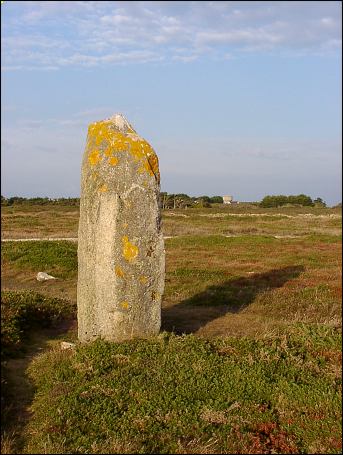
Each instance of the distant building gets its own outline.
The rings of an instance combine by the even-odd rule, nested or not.
[[[233,197],[228,195],[224,195],[226,196],[223,196],[223,200],[224,204],[231,204],[233,200]]]
[[[239,202],[238,201],[234,201],[232,196],[226,195],[227,196],[223,196],[223,203],[226,204],[231,204],[229,205],[235,204],[239,204]]]

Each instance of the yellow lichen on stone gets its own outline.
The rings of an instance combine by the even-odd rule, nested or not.
[[[142,275],[142,276],[139,277],[139,279],[140,283],[145,285],[146,283],[147,285],[148,279],[147,277]]]
[[[139,249],[138,248],[138,247],[131,243],[129,241],[127,236],[125,236],[122,238],[123,244],[123,255],[125,259],[129,262],[131,262],[135,259],[138,254]]]
[[[90,154],[88,158],[89,162],[92,166],[96,165],[101,159],[100,155],[98,150],[93,150]]]
[[[90,147],[95,146],[99,147],[104,141],[106,145],[103,153],[110,158],[111,153],[128,151],[131,154],[135,162],[141,162],[141,167],[139,168],[139,172],[143,172],[145,171],[156,178],[159,183],[160,180],[158,159],[153,149],[145,140],[141,138],[130,128],[128,133],[125,134],[117,130],[110,120],[100,122],[96,122],[90,125],[88,131],[88,141]],[[89,158],[92,165],[97,163],[101,159],[99,156],[99,152],[94,150],[91,154]]]
[[[109,122],[103,121],[101,122],[96,122],[90,125],[88,131],[89,137],[94,140],[95,144],[98,146],[104,141],[110,142],[113,133],[109,127]]]
[[[116,152],[117,151],[127,151],[129,146],[129,143],[126,137],[126,136],[121,133],[117,132],[116,131],[113,135],[111,142],[112,145]]]
[[[120,266],[116,265],[115,268],[115,273],[118,277],[123,278],[125,277],[125,275],[123,271]]]
[[[129,308],[129,304],[128,301],[124,301],[122,302],[121,303],[121,307],[126,310]]]
[[[92,174],[92,178],[95,179],[97,178],[98,174],[98,172],[94,171]]]
[[[133,156],[135,161],[140,161],[144,156],[143,150],[142,141],[136,140],[132,140],[134,139],[130,138],[130,152],[132,156]]]
[[[159,183],[160,177],[158,163],[158,159],[156,154],[152,148],[145,140],[140,138],[136,135],[126,136],[122,133],[116,131],[113,136],[114,141],[112,143],[115,151],[129,151],[133,157],[136,162],[142,161],[142,166],[137,170],[141,173],[145,171],[149,173],[151,176],[155,176]]]
[[[112,166],[116,166],[117,165],[119,161],[117,157],[111,157],[109,160],[109,164]]]
[[[112,152],[112,149],[109,145],[104,151],[105,156],[110,157]]]
[[[156,291],[152,291],[151,296],[152,300],[155,301],[158,297],[159,295]]]
[[[154,151],[153,151],[151,147],[150,148],[150,149],[152,153],[147,155],[150,168],[152,172],[155,176],[159,183],[160,180],[159,167],[158,161],[158,158]]]
[[[107,192],[108,190],[107,184],[104,184],[100,186],[99,189],[100,192]]]

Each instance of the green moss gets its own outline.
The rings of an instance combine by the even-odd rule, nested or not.
[[[77,244],[65,241],[56,241],[52,242],[48,241],[29,241],[25,242],[7,242],[3,244],[1,254],[3,260],[21,270],[25,270],[43,271],[54,276],[61,278],[72,278],[76,276],[77,272]]]
[[[328,327],[299,325],[287,336],[261,340],[228,338],[205,341],[192,336],[179,337],[164,333],[150,340],[138,340],[117,344],[98,341],[78,348],[76,354],[63,354],[49,353],[38,359],[29,369],[38,389],[33,405],[35,416],[29,427],[28,452],[47,450],[50,454],[63,447],[63,453],[118,453],[124,447],[128,453],[183,453],[192,446],[195,453],[200,453],[207,445],[211,447],[211,453],[244,453],[258,442],[261,453],[312,453],[310,448],[320,443],[322,448],[329,453],[339,453],[332,439],[339,439],[341,414],[340,401],[341,378],[332,375],[332,357],[321,354],[326,350],[334,355],[339,353],[341,336],[336,330]],[[262,429],[270,432],[269,442]]]

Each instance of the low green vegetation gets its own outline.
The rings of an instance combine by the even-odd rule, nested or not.
[[[17,268],[22,270],[43,271],[54,276],[59,278],[74,277],[77,272],[77,244],[72,242],[62,241],[48,242],[50,241],[33,241],[31,242],[7,242],[2,245],[1,257],[4,262]]]
[[[210,208],[212,204],[223,204],[223,196],[214,196],[210,197],[205,195],[204,196],[194,197],[183,193],[177,194],[169,194],[166,192],[161,192],[160,197],[160,202],[162,209],[194,207]]]
[[[74,352],[52,351],[36,359],[29,368],[29,373],[39,392],[33,403],[34,418],[26,430],[27,440],[25,450],[29,453],[340,453],[340,433],[341,411],[340,403],[341,379],[335,363],[340,353],[341,336],[338,330],[320,325],[296,325],[287,335],[262,339],[232,338],[201,340],[192,335],[180,336],[164,333],[152,339],[113,344],[100,341],[80,347]]]
[[[1,205],[5,206],[22,205],[60,205],[75,206],[79,206],[80,200],[79,198],[56,198],[54,199],[46,197],[42,197],[28,198],[20,197],[16,196],[8,198],[1,196]]]
[[[1,291],[1,360],[5,359],[18,355],[23,347],[23,341],[25,341],[33,330],[49,327],[69,317],[75,316],[76,312],[76,308],[68,301],[56,298],[48,297],[32,291]]]
[[[1,407],[2,441],[6,438],[6,433],[10,431],[16,433],[18,426],[17,421],[22,408],[28,400],[28,391],[33,388],[22,377],[21,365],[26,362],[27,355],[32,351],[31,339],[36,333],[40,333],[45,329],[56,327],[62,321],[76,317],[76,307],[68,301],[50,297],[31,291],[1,291]],[[2,453],[12,453],[12,450],[7,451],[2,443]],[[17,441],[13,453],[17,453],[18,445]],[[18,363],[12,365],[13,361]]]
[[[2,351],[4,426],[2,453],[341,453],[341,210],[307,206],[264,208],[256,206],[244,207],[240,205],[233,208],[201,208],[164,210],[163,215],[164,235],[176,236],[166,239],[166,285],[162,305],[162,331],[158,337],[113,344],[99,340],[72,350],[61,350],[60,340],[76,341],[77,337],[75,315],[77,272],[77,243],[62,241],[2,242],[2,287],[8,290],[2,292]],[[15,204],[2,208],[7,232],[23,238],[23,231],[36,239],[39,235],[77,236],[78,209],[74,207]],[[41,283],[34,278],[39,270],[59,278]],[[52,327],[65,330],[62,338]]]
[[[273,196],[268,195],[263,198],[260,204],[261,207],[279,207],[288,204],[293,204],[303,206],[314,206],[315,202],[325,207],[325,203],[323,202],[321,198],[317,198],[314,203],[311,197],[303,194],[298,195],[293,195],[287,196],[283,195]]]

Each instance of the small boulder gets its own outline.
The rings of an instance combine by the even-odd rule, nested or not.
[[[45,281],[53,279],[57,279],[56,278],[44,272],[38,272],[36,277],[37,281]]]

